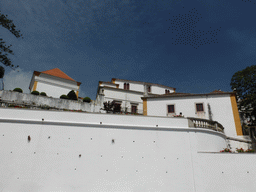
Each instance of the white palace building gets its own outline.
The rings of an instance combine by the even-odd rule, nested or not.
[[[235,148],[242,147],[246,150],[251,147],[252,142],[249,138],[243,135],[237,106],[235,93],[216,91],[206,94],[199,94],[177,93],[174,88],[157,84],[118,79],[114,79],[110,82],[99,82],[95,103],[103,106],[103,102],[115,100],[120,109],[120,113],[112,114],[102,114],[99,110],[92,113],[88,106],[88,110],[72,111],[49,110],[36,108],[16,108],[1,99],[0,116],[0,191],[6,192],[13,191],[36,191],[40,192],[57,191],[79,192],[83,191],[118,192],[128,191],[137,192],[171,192],[251,192],[256,190],[256,170],[254,166],[256,159],[256,153],[238,153]],[[58,89],[57,97],[64,91],[75,88],[79,89],[78,82],[69,79],[64,80],[66,84],[59,83],[64,76],[58,77],[52,74],[42,73],[34,73],[30,88],[49,93],[55,85],[67,89]],[[0,91],[0,96],[17,94],[14,98],[20,99],[23,93]],[[219,152],[228,147],[233,153]],[[36,96],[30,94],[34,101],[43,96]],[[50,78],[54,79],[53,83],[48,83]]]

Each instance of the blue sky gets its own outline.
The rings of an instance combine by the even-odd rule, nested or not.
[[[0,34],[8,44],[12,44],[15,55],[11,57],[13,64],[20,66],[19,72],[6,68],[5,81],[5,90],[21,87],[27,93],[29,84],[33,71],[44,71],[57,67],[77,81],[82,82],[80,96],[83,97],[88,96],[95,99],[98,81],[109,81],[114,78],[142,81],[156,83],[176,88],[176,92],[197,93],[207,93],[217,89],[225,91],[231,91],[230,82],[232,75],[236,72],[256,63],[256,0],[149,0],[58,0],[46,0],[42,1],[36,0],[0,0],[0,11],[10,17],[23,35],[24,39],[17,39],[4,28],[0,28]]]

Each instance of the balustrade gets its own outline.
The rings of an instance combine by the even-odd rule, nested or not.
[[[187,118],[189,122],[189,127],[202,128],[210,129],[218,132],[223,132],[224,134],[224,128],[221,124],[216,121],[213,121],[205,119],[195,118],[189,117]]]

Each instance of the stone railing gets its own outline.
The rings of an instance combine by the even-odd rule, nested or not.
[[[215,131],[224,133],[224,128],[221,124],[216,121],[213,121],[205,119],[195,118],[191,117],[187,117],[189,124],[188,122],[189,127],[202,128],[210,129]]]

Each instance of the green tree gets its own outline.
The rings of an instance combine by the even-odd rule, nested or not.
[[[246,68],[242,70],[235,73],[232,77],[230,85],[231,85],[232,90],[236,91],[238,99],[238,104],[239,110],[243,112],[247,118],[249,118],[251,122],[251,124],[255,124],[256,110],[256,65],[252,65],[252,66]]]
[[[77,97],[73,89],[72,91],[70,91],[67,95],[70,100],[77,100]]]
[[[8,54],[12,54],[13,56],[13,51],[10,49],[12,45],[7,46],[1,37],[0,38],[0,62],[4,64],[5,66],[10,67],[13,69],[14,69],[20,66],[15,66],[13,65],[10,59]],[[14,36],[18,38],[22,37],[19,30],[17,30],[15,25],[14,24],[12,20],[8,19],[8,15],[5,15],[0,12],[0,25],[10,31]]]
[[[3,78],[4,76],[5,70],[1,65],[0,67],[0,79],[2,79],[2,90],[4,90],[4,83]]]

